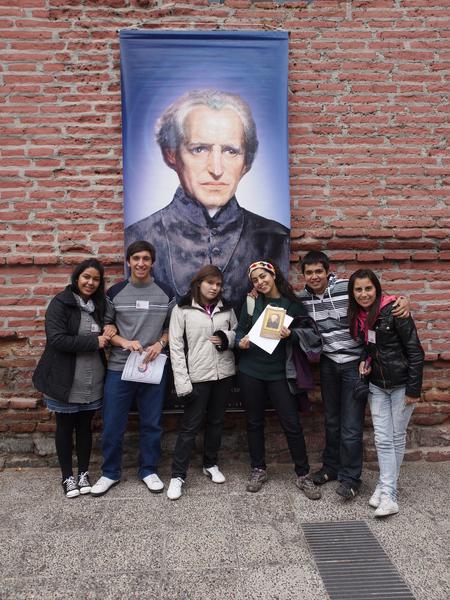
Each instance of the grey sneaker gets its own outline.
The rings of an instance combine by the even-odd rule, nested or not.
[[[246,488],[247,492],[257,492],[261,490],[262,486],[267,480],[268,478],[266,470],[257,468],[253,468],[251,472]]]
[[[309,475],[299,476],[297,479],[296,484],[299,489],[303,491],[303,492],[307,498],[312,500],[316,500],[321,498],[321,491],[315,484]]]

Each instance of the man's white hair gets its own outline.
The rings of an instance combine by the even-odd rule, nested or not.
[[[177,151],[181,143],[185,141],[184,122],[186,117],[193,108],[200,106],[205,106],[214,110],[219,110],[227,108],[236,112],[242,121],[244,134],[245,164],[248,171],[251,167],[258,147],[256,128],[250,108],[246,101],[239,95],[214,89],[196,89],[188,92],[173,102],[164,112],[157,121],[155,128],[156,139],[161,149],[164,159],[168,165],[173,166],[166,160],[166,152],[171,151]]]

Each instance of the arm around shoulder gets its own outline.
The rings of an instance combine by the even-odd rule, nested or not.
[[[408,318],[410,315],[410,298],[403,296],[398,296],[393,305],[392,309],[392,313],[394,317],[401,318]]]

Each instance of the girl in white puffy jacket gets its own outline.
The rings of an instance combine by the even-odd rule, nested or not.
[[[223,483],[226,479],[217,466],[218,451],[220,447],[226,401],[230,394],[235,367],[233,350],[237,321],[234,311],[221,297],[223,278],[222,271],[213,265],[207,265],[198,271],[191,282],[190,291],[172,311],[169,330],[170,353],[176,393],[185,400],[185,407],[181,422],[181,429],[177,439],[172,467],[172,476],[167,493],[168,498],[175,500],[181,496],[196,436],[205,417],[203,460],[203,472],[215,483]]]

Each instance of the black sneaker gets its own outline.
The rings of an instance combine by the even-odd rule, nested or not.
[[[336,493],[346,500],[353,500],[359,493],[359,487],[351,485],[345,482],[341,482],[336,489]]]
[[[84,472],[82,472],[78,475],[78,479],[77,483],[79,490],[82,495],[90,493],[92,485],[91,484],[88,471]]]
[[[77,483],[75,479],[75,477],[71,476],[62,481],[62,486],[65,494],[67,498],[72,498],[76,497],[80,495],[80,491],[78,488]]]
[[[253,468],[251,472],[246,488],[247,491],[254,493],[260,491],[264,482],[266,482],[268,478],[266,470],[257,468]]]
[[[333,481],[337,479],[336,475],[332,474],[324,468],[321,468],[320,470],[311,474],[310,477],[314,484],[317,485],[322,485],[330,481]]]

